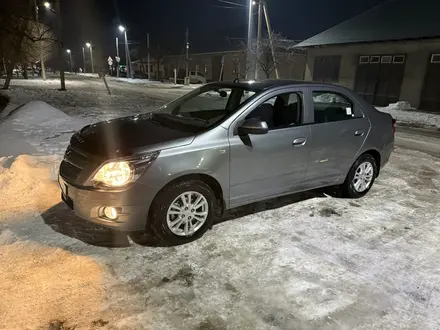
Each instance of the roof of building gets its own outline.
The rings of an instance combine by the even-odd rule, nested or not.
[[[440,5],[440,1],[436,0],[390,0],[365,12],[339,24],[304,41],[294,47],[309,47],[327,45],[359,43],[389,41],[410,40],[432,38],[440,37],[440,26],[439,21]]]

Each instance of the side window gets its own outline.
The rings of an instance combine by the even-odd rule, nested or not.
[[[340,121],[350,119],[355,117],[353,105],[346,97],[340,94],[332,92],[321,91],[317,91],[312,94],[313,98],[314,110],[314,123],[324,123],[329,122]]]
[[[246,119],[254,118],[258,118],[261,120],[266,122],[270,130],[280,129],[300,125],[302,122],[302,114],[303,110],[302,93],[284,93],[268,99],[256,107],[251,113],[247,115]]]

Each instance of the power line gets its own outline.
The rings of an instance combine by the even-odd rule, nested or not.
[[[217,0],[217,1],[228,4],[233,5],[240,7],[244,7],[246,8],[248,7],[242,4],[230,1],[224,0]]]

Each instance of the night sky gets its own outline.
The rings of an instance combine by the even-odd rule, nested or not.
[[[128,37],[132,48],[141,42],[145,42],[145,33],[149,32],[152,46],[159,45],[170,53],[180,53],[183,46],[185,28],[189,27],[191,51],[200,52],[219,51],[223,47],[225,36],[246,38],[247,28],[247,8],[232,5],[216,0],[61,0],[63,20],[63,35],[65,48],[70,48],[75,58],[81,59],[81,45],[90,40],[95,46],[94,50],[98,56],[115,56],[115,37],[122,36],[116,27],[121,23],[128,28]],[[267,0],[269,14],[273,30],[290,39],[298,40],[307,38],[375,6],[386,0]],[[245,6],[249,0],[227,0]],[[52,18],[48,13],[45,18],[49,24]],[[122,43],[119,50],[123,50]]]

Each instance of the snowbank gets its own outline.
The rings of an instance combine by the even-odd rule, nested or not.
[[[413,110],[417,110],[417,109],[411,106],[409,102],[403,101],[397,101],[399,102],[389,104],[388,106],[383,109],[392,110],[397,110],[406,111]]]
[[[75,119],[67,115],[60,110],[40,101],[32,101],[11,111],[7,117],[3,118],[0,124],[0,156],[9,156],[14,155],[42,153],[49,154],[63,154],[71,135],[78,130],[87,124],[84,120]]]
[[[408,102],[404,101],[398,101],[398,102],[390,104],[386,107],[375,107],[380,111],[388,113],[393,116],[394,119],[396,119],[398,124],[402,123],[415,126],[428,127],[433,127],[440,128],[440,115],[417,111],[417,109],[411,106]]]

